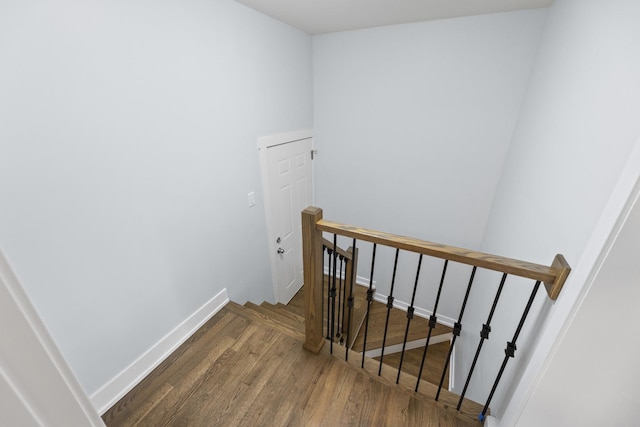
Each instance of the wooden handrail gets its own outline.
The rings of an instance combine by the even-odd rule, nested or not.
[[[308,207],[302,213],[303,257],[305,292],[305,323],[306,335],[305,348],[316,353],[320,351],[324,343],[322,328],[322,293],[323,273],[322,268],[323,238],[322,233],[327,232],[408,251],[522,277],[544,282],[549,299],[556,300],[571,270],[565,258],[560,254],[556,255],[551,266],[547,266],[471,250],[440,244],[418,239],[367,229],[325,220],[322,217],[322,209],[315,207]],[[332,242],[326,241],[329,247],[333,246]]]
[[[338,234],[344,236],[430,256],[488,269],[535,280],[539,280],[545,284],[549,296],[552,300],[556,299],[570,271],[569,265],[561,254],[557,254],[552,265],[547,266],[509,258],[427,241],[353,226],[325,220],[321,220],[316,223],[316,228],[321,231]]]
[[[340,255],[349,260],[353,260],[353,253],[348,250],[343,249],[338,246],[337,248],[336,246],[336,252]],[[334,248],[334,243],[329,240],[325,238],[322,239],[324,246],[333,250]]]

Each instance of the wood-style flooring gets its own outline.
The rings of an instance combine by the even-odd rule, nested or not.
[[[433,384],[439,385],[449,351],[449,341],[448,341],[430,345],[421,378]],[[369,327],[367,339],[367,350],[382,348],[384,331],[387,313],[387,306],[377,301],[372,301],[370,310]],[[386,347],[403,343],[407,321],[406,312],[393,307],[390,312],[387,336],[385,343]],[[403,360],[403,370],[417,377],[422,359],[424,346],[417,349],[406,350]],[[427,336],[428,328],[428,320],[415,315],[410,324],[407,341],[423,339]],[[361,302],[358,306],[356,321],[359,323],[363,322],[366,311],[366,287],[356,286],[356,303]],[[304,286],[292,299],[287,305],[286,309],[302,317],[304,316]],[[400,359],[401,353],[397,352],[389,354],[385,353],[383,363],[397,369]],[[361,353],[364,343],[364,328],[360,328],[353,345],[353,350]],[[451,333],[452,329],[446,325],[437,324],[432,333],[432,337]],[[449,373],[447,369],[443,383],[443,388],[448,389],[449,381]],[[300,332],[304,331],[303,324]],[[374,359],[379,361],[380,357]]]
[[[480,425],[474,418],[479,409],[475,406],[459,413],[450,407],[452,398],[445,396],[437,403],[407,389],[394,385],[387,379],[373,375],[323,351],[316,355],[303,350],[301,341],[286,327],[264,322],[260,314],[244,307],[229,303],[128,394],[102,416],[107,426],[476,426]]]

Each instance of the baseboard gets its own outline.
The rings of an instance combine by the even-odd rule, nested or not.
[[[426,309],[419,307],[414,307],[414,314],[420,317],[428,319],[431,316],[432,312]],[[446,326],[453,327],[456,321],[455,319],[442,315],[438,315],[438,322]],[[409,306],[408,303],[395,299],[394,302],[394,307],[406,312]],[[369,279],[358,275],[356,278],[356,284],[359,285],[369,287]],[[376,292],[373,299],[386,305],[387,303],[387,296]],[[329,275],[328,267],[325,266],[324,271],[324,275]],[[377,281],[373,280],[372,287],[375,291],[376,287],[376,282]],[[337,276],[344,279],[344,274],[338,274]]]
[[[438,344],[444,342],[449,342],[453,336],[452,332],[434,336],[430,338],[429,344],[432,345]],[[426,343],[426,336],[425,338],[406,342],[403,349],[406,351],[424,347]],[[403,344],[397,344],[393,345],[387,346],[384,349],[384,354],[388,355],[401,352],[403,348]],[[365,351],[365,356],[373,358],[382,356],[382,348]]]
[[[226,287],[196,311],[122,371],[89,397],[95,409],[102,415],[132,389],[205,323],[223,307],[229,302]]]
[[[457,320],[441,315],[437,315],[438,323],[442,324],[446,326],[453,327],[456,321]],[[420,317],[424,318],[429,319],[432,313],[432,312],[426,309],[419,307],[414,307],[414,314]],[[409,304],[394,298],[393,307],[406,312],[409,306]],[[387,296],[375,292],[374,296],[374,300],[375,300],[386,305],[387,303]]]
[[[369,279],[363,276],[357,275],[355,284],[368,287],[369,285]],[[336,276],[344,281],[345,277],[344,272],[342,273],[337,273]],[[330,276],[330,273],[327,266],[325,266],[324,269],[324,275],[326,276]],[[376,287],[376,283],[378,283],[374,280],[373,279],[372,288],[375,289]]]

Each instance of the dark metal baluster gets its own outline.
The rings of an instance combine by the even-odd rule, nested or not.
[[[324,275],[325,258],[325,254],[327,250],[327,248],[323,243],[322,262],[322,272],[323,277],[322,282],[322,290],[321,294],[324,295]],[[324,296],[323,296],[322,300],[321,311],[324,315]]]
[[[331,331],[330,350],[330,354],[332,354],[334,337],[335,335],[335,321],[336,285],[337,263],[338,256],[337,249],[337,234],[334,234],[333,247],[333,265],[332,284],[330,292],[331,302]]]
[[[344,343],[345,336],[344,329],[344,325],[343,325],[345,317],[345,306],[347,305],[346,292],[346,286],[348,282],[346,276],[346,272],[348,269],[349,259],[345,257],[345,268],[344,272],[345,276],[342,285],[342,304],[338,306],[342,311],[342,316],[343,320],[340,324],[341,331],[340,344]]]
[[[407,310],[407,321],[401,356],[397,374],[396,384],[398,384],[401,372],[401,369],[406,346],[411,319],[413,318],[414,312],[414,306],[415,298],[419,277],[423,255],[420,253],[418,264],[411,302],[411,303]]]
[[[484,421],[485,416],[492,398],[507,364],[508,360],[514,356],[516,348],[516,342],[527,316],[535,297],[541,282],[537,281],[531,294],[527,304],[513,338],[512,341],[508,342],[505,351],[505,357],[485,405],[481,413],[478,417],[480,421]]]
[[[330,305],[331,283],[331,278],[332,264],[333,252],[331,248],[327,248],[328,262],[328,273],[325,277],[324,270],[323,271],[323,287],[326,279],[327,285],[327,331],[326,339],[331,339],[330,332],[331,332],[330,325],[331,318],[330,313]]]
[[[345,361],[348,361],[349,350],[352,319],[354,303],[353,292],[353,284],[355,281],[355,277],[357,273],[353,267],[352,272],[352,276],[350,279],[350,284],[349,297],[347,301],[348,308],[349,314],[349,318],[347,328],[347,333],[345,355]],[[354,237],[352,247],[352,252],[355,258],[356,250],[356,240]],[[354,266],[356,265],[354,262]]]
[[[437,318],[436,314],[439,301],[445,278],[447,268],[448,264],[448,260],[445,260],[444,264],[441,278],[437,295],[432,313],[429,320],[429,328],[422,359],[418,377],[415,389],[417,393],[427,353],[429,346],[430,338],[433,330],[437,324]]]
[[[398,259],[399,255],[399,249],[396,249],[396,251],[390,291],[387,303],[387,310],[383,340],[380,359],[378,375],[380,376],[382,368],[384,353],[384,349],[386,344],[386,340],[391,309],[393,308],[393,303],[394,299],[393,295],[396,275]]]
[[[371,303],[373,299],[373,291],[372,287],[374,274],[375,260],[377,243],[373,243],[373,249],[371,267],[370,280],[369,287],[367,291],[367,307],[365,325],[365,333],[364,338],[362,355],[361,368],[364,368],[365,355],[369,321],[369,315]]]
[[[500,284],[494,299],[493,304],[486,322],[483,326],[482,330],[480,333],[481,337],[470,369],[461,395],[456,409],[459,411],[469,384],[476,364],[483,345],[484,340],[489,338],[489,333],[491,332],[491,328],[490,324],[493,316],[500,296],[507,277],[507,273],[504,273],[501,280]]]
[[[454,325],[453,336],[448,355],[445,364],[435,399],[436,401],[438,400],[450,361],[451,356],[457,337],[461,334],[462,325],[461,323],[467,302],[468,298],[475,275],[477,268],[475,265],[472,270],[472,271],[466,292],[461,309],[458,320]]]
[[[337,332],[335,336],[339,338],[341,337],[341,320],[340,322],[341,316],[342,299],[343,277],[343,273],[344,257],[341,253],[339,257],[340,261],[338,288],[338,305],[337,328]]]

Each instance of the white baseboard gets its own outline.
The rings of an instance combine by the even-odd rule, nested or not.
[[[229,302],[226,287],[197,310],[122,371],[90,396],[91,401],[95,409],[102,415],[127,393],[132,389],[215,314]]]
[[[456,321],[455,319],[442,315],[438,315],[438,322],[446,326],[453,327]],[[428,319],[432,313],[431,311],[420,307],[414,307],[414,314],[420,317]],[[394,307],[406,312],[409,306],[409,304],[394,298]],[[369,286],[369,279],[358,275],[356,278],[356,284],[367,287]],[[386,305],[388,296],[377,293],[374,294],[374,300],[375,300]],[[325,275],[329,275],[328,267],[325,265],[324,272]],[[372,287],[375,291],[376,287],[376,282],[377,281],[373,280]],[[344,274],[337,276],[344,279]]]
[[[369,279],[363,276],[357,275],[356,278],[356,284],[362,286],[368,287],[369,285]],[[328,269],[328,266],[324,266],[324,275],[329,277],[330,273]],[[341,279],[344,280],[345,278],[344,271],[342,274],[338,273],[337,272],[336,276]],[[374,280],[373,279],[372,288],[375,289],[376,287],[376,283],[378,283]]]
[[[446,326],[453,327],[456,321],[455,319],[447,317],[442,315],[437,315],[438,323],[442,324]],[[429,319],[432,313],[432,312],[426,309],[419,307],[414,307],[414,314],[420,317],[424,318]],[[409,306],[409,304],[394,298],[394,308],[396,308],[406,312]],[[377,301],[386,305],[387,303],[387,296],[378,293],[374,293],[374,299]]]
[[[450,341],[453,336],[452,332],[434,336],[430,338],[429,344],[432,345],[438,344],[444,342]],[[426,343],[426,337],[418,340],[408,341],[405,346],[405,351],[424,347]],[[401,352],[402,350],[403,344],[397,344],[393,345],[387,346],[384,349],[384,354],[388,355]],[[382,352],[382,348],[377,348],[365,352],[365,356],[373,358],[381,356]]]

